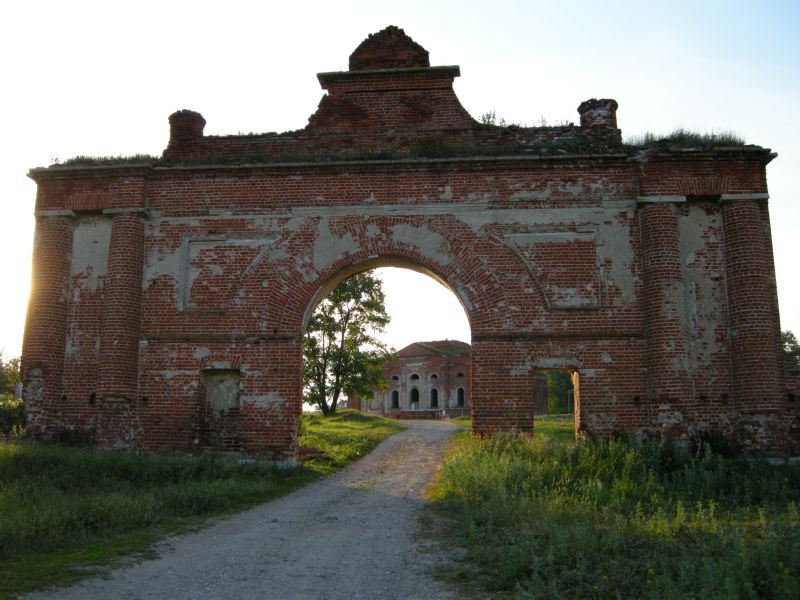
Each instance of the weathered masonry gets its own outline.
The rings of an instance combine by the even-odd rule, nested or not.
[[[622,144],[614,100],[588,100],[579,105],[580,125],[528,128],[478,123],[463,109],[451,88],[458,66],[429,67],[428,52],[394,26],[366,39],[352,54],[348,71],[318,74],[326,93],[305,129],[281,134],[205,136],[203,116],[185,109],[170,116],[170,142],[160,159],[69,163],[30,171],[38,185],[32,290],[23,355],[23,378],[29,431],[43,439],[68,434],[90,437],[98,446],[185,450],[212,448],[282,459],[294,457],[301,404],[301,332],[314,305],[343,278],[378,265],[399,265],[425,272],[447,284],[462,302],[472,330],[471,402],[476,431],[531,429],[537,370],[555,368],[577,373],[576,418],[578,432],[602,438],[622,430],[683,438],[711,429],[733,436],[754,451],[797,450],[797,410],[784,383],[767,199],[766,166],[775,155],[758,146],[680,148],[666,142],[636,148]]]

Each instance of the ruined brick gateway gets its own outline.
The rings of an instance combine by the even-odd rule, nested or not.
[[[468,313],[472,335],[471,393],[476,431],[531,429],[536,369],[563,368],[577,371],[576,428],[601,438],[623,430],[681,437],[715,428],[756,451],[797,451],[796,407],[784,389],[767,199],[766,166],[775,155],[758,146],[676,148],[664,143],[638,149],[622,145],[614,100],[589,100],[579,105],[580,124],[540,128],[502,127],[478,123],[463,109],[451,88],[458,66],[430,67],[427,52],[394,26],[366,39],[351,55],[349,71],[318,75],[326,94],[305,129],[284,134],[205,136],[203,116],[185,109],[170,116],[170,142],[160,160],[59,165],[30,171],[38,186],[32,291],[23,351],[23,379],[29,432],[43,439],[67,432],[92,438],[98,446],[182,450],[218,447],[277,459],[294,457],[301,404],[301,335],[308,313],[337,283],[356,272],[382,265],[401,265],[430,274],[450,286]]]

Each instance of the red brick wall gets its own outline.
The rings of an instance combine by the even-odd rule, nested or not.
[[[223,370],[239,381],[237,443],[240,451],[283,459],[294,456],[302,393],[300,341],[306,317],[328,290],[356,271],[390,263],[426,271],[448,284],[466,308],[472,332],[470,397],[476,431],[530,430],[533,422],[535,372],[557,367],[577,371],[576,420],[579,432],[601,438],[620,430],[685,438],[711,427],[736,436],[751,450],[777,451],[791,445],[793,414],[784,399],[764,168],[773,156],[761,147],[685,150],[663,147],[642,151],[621,146],[613,99],[582,103],[581,126],[521,128],[477,124],[460,106],[450,86],[458,68],[427,68],[418,50],[395,31],[362,48],[363,64],[372,68],[396,54],[410,65],[319,76],[330,92],[305,130],[279,135],[205,137],[203,117],[188,110],[174,114],[164,159],[144,165],[63,166],[31,172],[39,187],[33,286],[23,353],[23,374],[31,433],[46,438],[66,429],[94,439],[99,445],[181,450],[200,449],[204,420],[204,374]],[[404,49],[384,53],[381,40]]]

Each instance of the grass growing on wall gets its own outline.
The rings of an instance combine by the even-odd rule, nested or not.
[[[487,590],[510,598],[800,598],[800,466],[776,467],[757,462],[725,460],[706,451],[695,457],[671,444],[639,444],[618,440],[600,444],[565,442],[556,436],[542,434],[532,437],[508,435],[487,436],[481,439],[463,434],[457,439],[439,477],[436,494],[443,513],[452,516],[454,534],[467,549],[468,568],[462,569],[461,577],[475,577]]]
[[[66,583],[87,576],[86,565],[100,565],[127,553],[143,550],[165,534],[184,530],[214,516],[241,510],[289,492],[363,456],[383,439],[403,428],[390,420],[349,411],[324,419],[314,415],[304,415],[300,444],[319,447],[327,453],[320,459],[296,468],[279,470],[263,463],[241,465],[207,456],[198,458],[156,455],[139,455],[135,453],[21,444],[0,444],[0,598],[50,585]]]

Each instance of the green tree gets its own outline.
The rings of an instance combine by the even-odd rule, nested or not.
[[[20,357],[7,359],[4,357],[2,351],[0,351],[0,394],[13,394],[16,384],[20,382]]]
[[[335,414],[341,396],[356,396],[366,399],[373,398],[372,387],[386,388],[387,384],[381,372],[382,365],[389,356],[386,347],[374,336],[384,330],[390,319],[385,309],[382,282],[369,271],[354,276],[343,282],[326,298],[317,307],[309,320],[303,340],[303,367],[304,401],[319,408],[325,416]]]
[[[791,359],[794,364],[800,367],[800,344],[794,334],[791,331],[787,330],[781,332],[781,341],[785,355]]]

